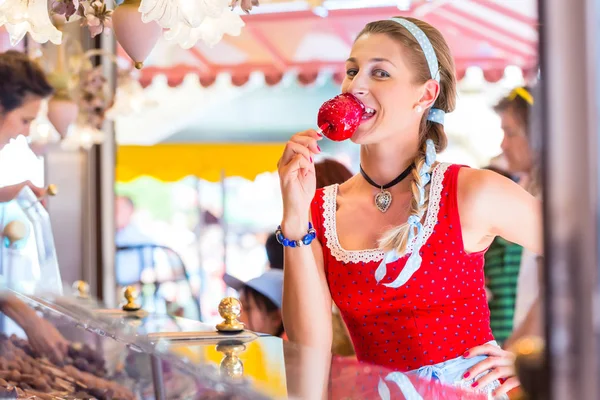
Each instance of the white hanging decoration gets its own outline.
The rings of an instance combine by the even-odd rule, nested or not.
[[[230,8],[230,0],[142,0],[139,10],[142,14],[142,18],[144,22],[156,21],[164,30],[164,38],[168,41],[176,43],[185,49],[192,48],[200,39],[212,47],[220,41],[225,34],[236,36],[240,35],[244,23],[240,16]]]
[[[62,32],[52,24],[49,13],[47,0],[0,0],[0,26],[5,26],[9,34],[11,45],[16,46],[24,37],[28,32],[35,42],[44,43],[50,41],[58,46],[62,41]]]
[[[245,24],[238,14],[226,8],[219,18],[206,17],[199,27],[195,28],[191,28],[183,24],[178,25],[178,27],[164,32],[164,38],[168,41],[175,42],[183,48],[188,49],[194,46],[198,40],[201,40],[211,47],[215,46],[219,42],[220,42],[225,34],[232,36],[239,36]]]
[[[199,27],[203,20],[207,17],[217,18],[222,14],[223,10],[227,8],[229,4],[229,0],[142,0],[139,10],[142,14],[142,21],[147,23],[151,21],[156,21],[162,28],[167,29],[175,28],[181,23],[193,28]]]

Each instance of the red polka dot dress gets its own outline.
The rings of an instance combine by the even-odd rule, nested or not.
[[[340,246],[336,229],[336,206],[337,184],[318,190],[311,206],[312,219],[324,252],[324,267],[331,296],[347,325],[359,360],[404,372],[439,363],[459,357],[468,349],[494,340],[490,327],[490,316],[484,288],[484,252],[466,254],[464,249],[457,203],[457,181],[460,165],[438,164],[432,174],[429,205],[423,225],[423,243],[419,251],[422,258],[420,267],[404,285],[394,289],[383,285],[393,281],[400,273],[415,245],[414,241],[408,244],[406,254],[396,261],[388,264],[386,276],[377,284],[375,272],[384,257],[384,252],[378,249],[349,251]]]

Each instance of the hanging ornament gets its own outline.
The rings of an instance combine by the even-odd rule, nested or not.
[[[112,13],[112,23],[114,32],[117,39],[125,51],[134,62],[137,69],[143,68],[143,62],[150,53],[158,40],[162,32],[161,28],[154,20],[147,23],[142,22],[142,17],[138,10],[140,6],[140,0],[126,0]]]
[[[79,110],[78,104],[74,102],[69,95],[57,90],[55,95],[48,101],[48,119],[62,137],[66,136],[69,126],[76,121]]]
[[[55,94],[48,102],[48,119],[63,138],[66,134],[69,127],[77,118],[79,107],[75,101],[71,98],[71,75],[66,67],[67,63],[65,44],[57,46],[57,56],[55,66],[51,72],[47,74],[48,80],[55,90]]]

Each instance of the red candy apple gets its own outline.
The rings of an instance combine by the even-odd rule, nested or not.
[[[334,141],[342,141],[350,138],[354,133],[360,124],[363,116],[365,113],[365,105],[353,95],[349,93],[343,93],[325,102],[321,107],[318,114],[318,125],[325,136]]]

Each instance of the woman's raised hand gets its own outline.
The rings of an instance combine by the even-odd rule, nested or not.
[[[323,137],[313,129],[296,134],[288,141],[278,165],[284,212],[282,227],[286,236],[294,240],[300,239],[306,233],[311,202],[315,194],[316,188],[316,180],[313,156],[321,152],[317,142]]]

